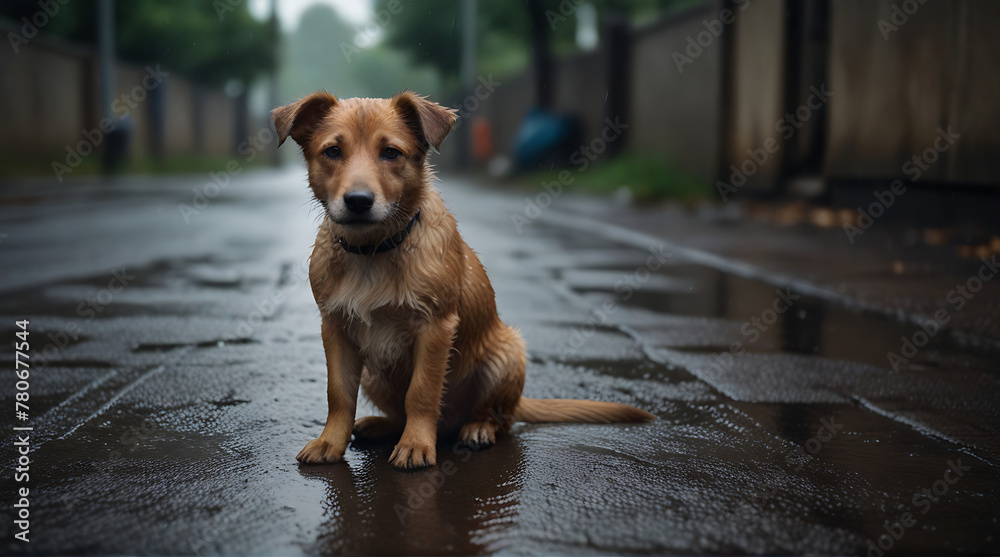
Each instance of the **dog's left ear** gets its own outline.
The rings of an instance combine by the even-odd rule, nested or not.
[[[392,104],[407,124],[414,132],[418,139],[431,146],[438,151],[441,144],[457,120],[456,111],[442,106],[406,90],[392,98]]]
[[[332,95],[324,91],[318,91],[293,103],[273,109],[271,114],[278,137],[279,148],[289,136],[300,145],[304,147],[319,120],[337,103],[337,99]]]

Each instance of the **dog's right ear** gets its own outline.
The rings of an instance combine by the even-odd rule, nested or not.
[[[296,143],[304,147],[317,124],[337,103],[337,99],[332,95],[324,91],[319,91],[292,103],[273,109],[271,115],[278,137],[278,146],[282,145],[290,135]]]

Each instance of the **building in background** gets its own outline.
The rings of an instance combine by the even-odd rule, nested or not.
[[[872,185],[900,180],[910,190],[1000,194],[1000,94],[1000,38],[993,28],[1000,19],[1000,3],[989,0],[709,0],[624,31],[604,22],[599,49],[556,59],[552,64],[552,110],[577,116],[581,124],[580,143],[587,144],[600,136],[609,116],[628,123],[621,145],[631,151],[665,158],[697,177],[715,184],[721,199],[743,194],[824,196],[852,204],[855,188],[870,196]],[[510,79],[476,104],[474,115],[488,120],[497,150],[511,149],[522,117],[536,104],[534,73],[527,71]],[[458,107],[469,92],[454,97]]]

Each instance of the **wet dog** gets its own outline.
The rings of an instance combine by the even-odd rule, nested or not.
[[[310,283],[322,317],[322,339],[326,355],[328,414],[324,431],[305,446],[296,458],[303,463],[331,463],[341,460],[353,433],[357,440],[401,436],[389,460],[396,468],[411,469],[435,465],[437,435],[457,435],[459,442],[474,450],[488,447],[515,422],[618,422],[651,420],[654,416],[626,404],[570,400],[536,400],[522,397],[527,351],[519,333],[498,319],[493,288],[478,257],[460,236],[454,219],[432,186],[433,175],[426,159],[431,148],[437,150],[456,120],[455,112],[407,91],[389,99],[339,99],[320,91],[271,112],[281,145],[290,136],[301,148],[307,164],[309,187],[325,211],[310,261]],[[359,386],[385,415],[354,419]]]

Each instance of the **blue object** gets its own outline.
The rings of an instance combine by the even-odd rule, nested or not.
[[[534,167],[542,164],[554,155],[561,155],[567,146],[571,146],[575,136],[577,127],[574,118],[568,115],[558,114],[539,107],[534,107],[528,111],[523,120],[515,138],[514,155],[517,166],[523,168]],[[567,159],[563,164],[569,163]]]

